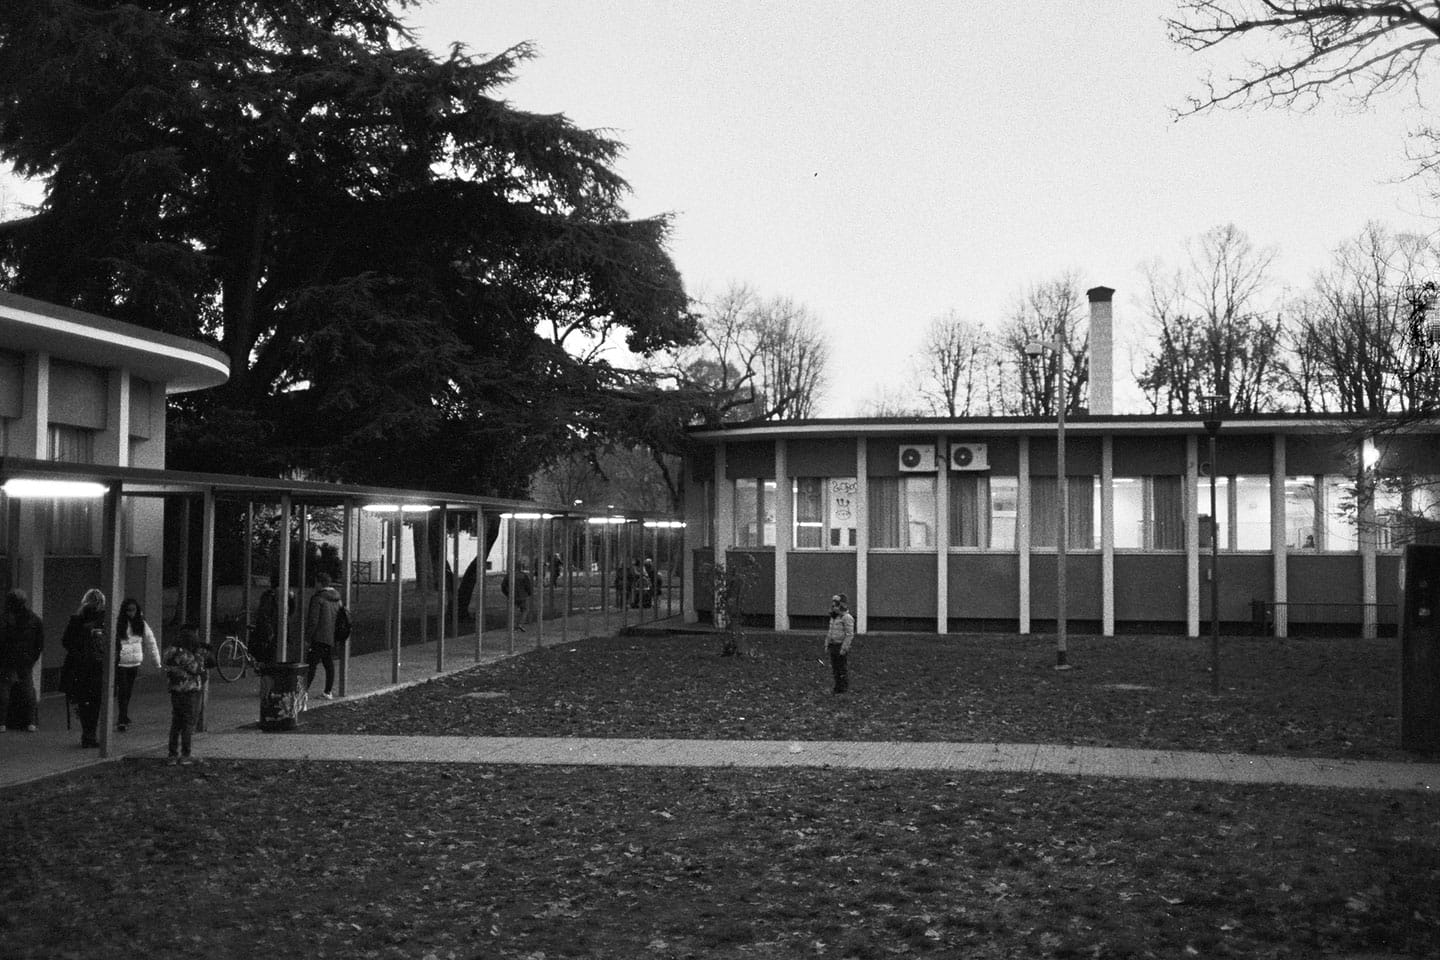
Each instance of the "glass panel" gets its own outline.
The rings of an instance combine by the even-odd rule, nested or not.
[[[794,546],[799,549],[816,549],[824,546],[824,533],[825,483],[823,478],[798,478],[793,482],[794,524]]]
[[[870,547],[875,548],[893,548],[900,546],[899,524],[900,510],[898,477],[878,477],[869,479],[869,525]]]
[[[1358,538],[1355,520],[1354,497],[1354,481],[1346,477],[1331,475],[1323,478],[1322,498],[1323,502],[1323,536],[1321,544],[1322,549],[1332,551],[1358,551]]]
[[[1151,477],[1153,512],[1153,535],[1151,547],[1157,550],[1179,550],[1185,548],[1185,514],[1183,498],[1183,477],[1176,475],[1163,475]]]
[[[1240,550],[1270,550],[1270,505],[1269,476],[1237,476],[1235,480],[1236,502],[1236,548]]]
[[[989,479],[990,498],[989,548],[1000,550],[1014,550],[1016,546],[1016,530],[1018,511],[1018,478],[996,476]]]
[[[735,484],[735,544],[740,547],[755,547],[760,545],[758,491],[758,481],[751,479],[736,479]]]
[[[976,547],[981,546],[980,531],[980,518],[985,515],[988,498],[988,477],[982,474],[965,472],[952,475],[950,479],[949,521],[949,546]]]
[[[1316,504],[1316,488],[1313,477],[1287,477],[1285,483],[1285,528],[1286,544],[1289,549],[1316,549],[1315,530]]]
[[[760,545],[773,547],[776,542],[776,480],[764,480],[761,489],[762,501],[760,505],[761,529],[762,540]]]
[[[829,512],[829,546],[839,548],[854,548],[858,543],[856,505],[858,494],[858,481],[855,477],[829,478],[828,484],[829,490],[828,506]]]
[[[1113,500],[1114,546],[1118,549],[1140,549],[1145,545],[1144,486],[1143,477],[1113,477]]]
[[[1031,546],[1056,547],[1058,542],[1058,518],[1059,514],[1057,477],[1033,476],[1030,481],[1031,517]]]
[[[1196,501],[1199,518],[1199,545],[1201,550],[1206,551],[1211,549],[1211,531],[1214,530],[1221,550],[1229,549],[1229,477],[1215,477],[1214,495],[1216,515],[1213,527],[1210,515],[1211,495],[1211,477],[1198,477],[1196,485]]]
[[[93,501],[64,499],[51,501],[49,537],[47,543],[47,551],[52,554],[69,555],[87,555],[99,552],[95,536],[99,511]],[[62,463],[85,464],[93,463],[94,436],[92,431],[76,427],[53,425],[49,428],[49,459]]]
[[[936,490],[936,478],[932,476],[911,477],[902,478],[906,515],[906,546],[910,548],[935,547]]]

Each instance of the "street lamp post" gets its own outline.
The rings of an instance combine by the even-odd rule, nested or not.
[[[1057,369],[1055,390],[1057,438],[1057,494],[1059,501],[1059,525],[1056,550],[1057,562],[1056,585],[1056,670],[1069,670],[1067,632],[1067,566],[1069,509],[1066,464],[1065,413],[1066,400],[1065,377],[1065,318],[1061,314],[1055,340],[1028,343],[1024,349],[1028,357],[1040,357],[1047,349],[1055,353]]]
[[[1224,397],[1216,394],[1201,395],[1203,424],[1209,436],[1210,535],[1211,543],[1210,590],[1211,608],[1211,637],[1210,652],[1211,694],[1218,697],[1220,690],[1219,635],[1219,590],[1218,573],[1219,535],[1216,494],[1218,467],[1216,457],[1216,445],[1224,410]]]

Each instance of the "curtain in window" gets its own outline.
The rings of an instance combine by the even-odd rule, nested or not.
[[[50,525],[47,547],[48,553],[62,555],[86,555],[97,552],[92,532],[95,525],[92,519],[94,512],[93,504],[86,500],[51,500]],[[64,463],[87,464],[93,462],[93,433],[82,428],[57,425],[51,425],[49,432],[50,460]]]
[[[975,547],[981,546],[980,535],[980,519],[989,510],[988,478],[978,473],[957,473],[950,478],[949,525],[949,542],[950,546]]]
[[[869,479],[868,500],[870,547],[875,548],[895,548],[900,546],[900,522],[899,477],[878,477]]]
[[[1018,477],[1010,476],[996,476],[988,479],[990,505],[989,538],[988,546],[992,549],[1013,550],[1016,545],[1016,529],[1018,513]]]
[[[1069,505],[1067,547],[1078,549],[1097,549],[1100,545],[1095,538],[1095,499],[1096,487],[1095,478],[1091,476],[1070,476],[1067,485],[1067,497]]]
[[[901,479],[903,507],[906,521],[906,533],[904,546],[908,548],[933,548],[935,544],[935,524],[937,512],[937,479],[932,476],[910,476]]]
[[[740,547],[755,547],[760,545],[758,484],[754,479],[736,479],[735,484],[735,510],[734,514],[735,530],[735,544]]]
[[[1058,543],[1059,505],[1057,477],[1032,476],[1030,480],[1031,514],[1031,545],[1038,547],[1055,547]]]
[[[1153,512],[1153,537],[1152,550],[1175,550],[1184,549],[1184,534],[1185,524],[1183,494],[1183,478],[1179,476],[1153,476],[1152,480]]]

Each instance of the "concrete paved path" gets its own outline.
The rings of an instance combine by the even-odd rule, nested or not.
[[[1253,784],[1275,784],[1394,791],[1440,791],[1440,764],[1358,761],[1189,752],[1026,744],[583,738],[519,738],[305,734],[301,732],[264,734],[258,733],[213,733],[197,744],[196,755],[210,759],[409,762],[710,767],[827,767],[882,770],[992,771],[1151,779],[1177,779]],[[158,759],[164,755],[163,747],[140,754]]]

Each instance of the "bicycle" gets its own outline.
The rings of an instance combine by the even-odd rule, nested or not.
[[[232,623],[228,632],[217,648],[215,655],[217,673],[223,681],[230,683],[242,678],[252,668],[258,676],[261,665],[250,651],[248,646],[238,635],[243,624]]]

